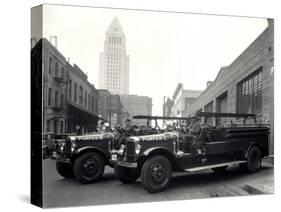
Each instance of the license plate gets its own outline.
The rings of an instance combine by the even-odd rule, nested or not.
[[[116,154],[112,154],[111,157],[112,162],[113,161],[117,161],[117,155]]]

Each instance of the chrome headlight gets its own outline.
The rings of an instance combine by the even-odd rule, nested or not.
[[[141,145],[139,144],[136,145],[135,153],[138,155],[140,153],[141,149]]]
[[[71,144],[71,151],[72,153],[75,149],[77,145],[76,145],[75,141],[72,141]]]
[[[62,142],[58,142],[56,147],[58,152],[63,152],[63,151],[65,147],[65,142],[64,141]]]

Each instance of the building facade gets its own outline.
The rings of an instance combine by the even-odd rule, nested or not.
[[[100,55],[100,59],[99,82],[99,89],[107,89],[110,93],[115,94],[129,94],[129,57],[126,53],[126,42],[125,35],[121,26],[118,19],[115,17],[109,27],[106,33],[106,38],[104,44],[104,51]]]
[[[198,90],[185,90],[182,83],[179,83],[177,86],[172,98],[173,100],[173,105],[171,109],[171,116],[180,117],[186,116],[190,106],[197,98],[200,95],[202,91]]]
[[[31,59],[34,63],[41,60],[42,72],[42,79],[43,127],[43,133],[54,133],[55,135],[69,133],[80,133],[78,134],[95,131],[98,118],[97,114],[98,94],[94,86],[88,82],[87,77],[77,65],[71,66],[65,58],[47,39],[44,38],[39,40],[31,50]],[[41,48],[41,58],[37,57],[34,53]]]
[[[152,98],[146,96],[130,95],[120,95],[122,106],[123,104],[123,111],[127,112],[130,114],[130,118],[131,118],[136,115],[147,115],[151,116],[152,114]],[[146,125],[146,120],[140,120],[132,119],[132,123],[138,125]]]
[[[38,45],[42,45],[42,53],[43,75],[43,128],[43,132],[51,132],[55,134],[62,134],[66,133],[67,119],[67,106],[65,96],[66,98],[66,90],[67,82],[66,75],[67,65],[67,61],[63,55],[46,39],[41,39],[32,50]]]
[[[109,91],[105,89],[98,89],[99,97],[98,95],[99,100],[98,109],[98,116],[105,120],[106,121],[110,122],[110,107],[111,95]]]
[[[120,96],[116,94],[114,95],[113,95],[107,90],[103,89],[99,89],[99,98],[98,113],[99,117],[100,117],[106,121],[108,121],[111,126],[113,127],[117,124],[122,125],[122,110],[123,106],[120,99]]]
[[[67,95],[67,130],[69,133],[73,132],[77,132],[81,134],[95,131],[96,129],[98,118],[97,114],[98,110],[98,92],[94,85],[88,82],[87,76],[75,63],[72,67],[70,64],[67,64],[67,81],[68,83],[66,95]]]
[[[117,124],[122,126],[123,119],[122,116],[123,104],[122,106],[121,100],[119,95],[115,94],[116,95],[111,95],[111,104],[110,106],[111,112],[110,116],[111,114],[110,122],[111,120],[111,126],[115,126]]]
[[[166,99],[165,97],[163,108],[163,116],[170,117],[172,114],[172,108],[174,104],[173,100],[168,97]]]
[[[257,115],[257,119],[259,123],[265,124],[270,126],[270,152],[273,153],[274,131],[274,25],[273,20],[269,19],[268,22],[268,27],[228,66],[222,67],[216,78],[201,94],[193,104],[191,104],[187,111],[187,115],[194,115],[197,111],[216,112],[245,113],[253,113]],[[239,120],[223,118],[225,119],[217,120],[218,124],[225,125],[229,124],[231,121],[238,122]]]

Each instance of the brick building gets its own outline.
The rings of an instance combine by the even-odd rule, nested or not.
[[[95,131],[98,119],[97,115],[98,109],[98,91],[95,86],[88,82],[87,76],[75,63],[72,67],[68,62],[67,67],[67,75],[66,77],[68,82],[66,96],[67,94],[67,125],[68,123],[67,130],[69,132],[73,132],[77,131],[83,134],[83,133]]]
[[[268,26],[235,60],[230,65],[221,68],[216,78],[201,94],[196,101],[192,103],[187,111],[186,115],[194,115],[197,111],[216,112],[247,113],[253,113],[257,114],[258,120],[261,123],[270,125],[271,134],[270,137],[270,150],[272,154],[273,152],[274,116],[274,27],[272,19],[268,19]],[[229,123],[230,119],[225,118],[217,121],[223,126]],[[233,121],[240,121],[238,120],[232,120]]]
[[[55,46],[50,43],[46,38],[41,38],[34,46],[31,51],[32,71],[38,70],[43,72],[37,76],[42,76],[42,91],[43,115],[43,133],[50,132],[55,134],[74,133],[83,133],[93,131],[95,130],[98,118],[97,114],[98,94],[94,86],[88,82],[87,77],[77,65],[71,66],[64,56],[59,52]],[[37,65],[40,63],[41,67]]]

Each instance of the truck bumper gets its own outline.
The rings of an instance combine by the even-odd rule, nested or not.
[[[59,157],[58,159],[57,157],[57,162],[66,163],[70,163],[70,159],[68,158],[63,158]]]
[[[116,162],[117,166],[120,166],[130,168],[137,168],[137,163],[132,163],[124,161],[118,161]]]

